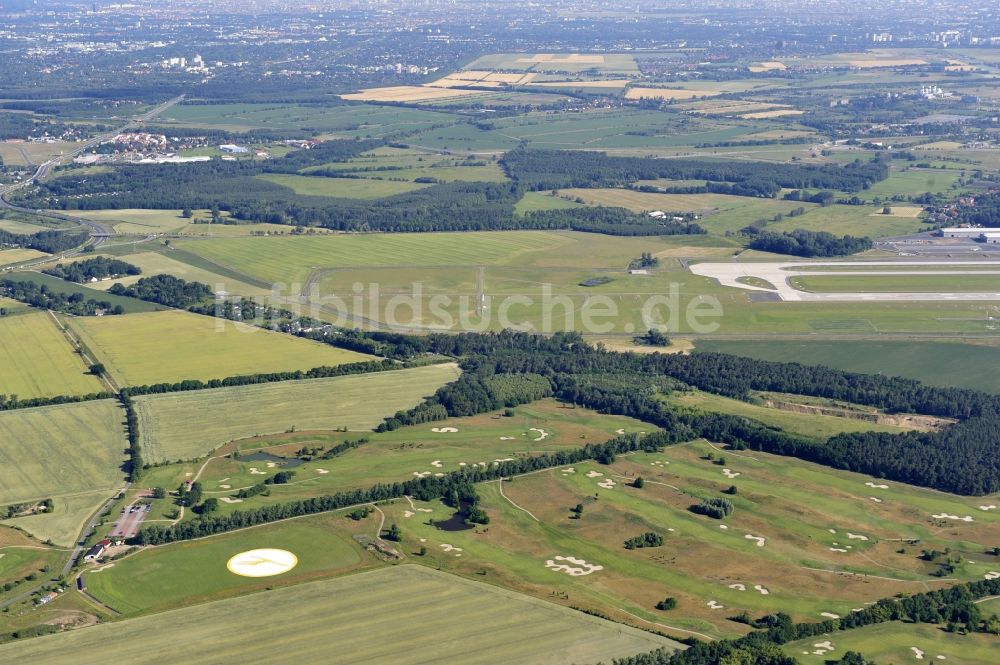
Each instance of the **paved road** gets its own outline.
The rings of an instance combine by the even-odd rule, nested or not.
[[[151,119],[183,100],[185,95],[180,95],[131,120],[126,124],[113,132],[95,137],[81,144],[67,155],[49,160],[38,166],[35,173],[29,178],[22,182],[0,188],[0,207],[20,212],[59,220],[72,222],[87,228],[90,232],[92,246],[99,246],[114,234],[112,229],[98,222],[54,211],[45,211],[26,208],[9,203],[6,199],[13,192],[46,179],[55,167],[66,159],[71,159],[85,151],[121,133],[135,128],[142,123]],[[69,257],[79,251],[65,254]]]

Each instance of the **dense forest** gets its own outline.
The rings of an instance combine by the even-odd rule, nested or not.
[[[848,235],[838,237],[826,232],[819,232],[797,229],[791,232],[775,233],[763,231],[756,233],[747,245],[750,249],[810,258],[843,256],[853,254],[871,249],[873,245],[872,240],[866,237],[855,237]]]
[[[96,257],[66,264],[58,264],[41,272],[77,283],[82,283],[114,277],[127,276],[133,276],[141,274],[141,269],[124,261],[106,257]]]
[[[119,283],[114,285],[108,290],[109,294],[131,297],[175,308],[186,309],[202,303],[213,296],[213,290],[207,285],[196,282],[191,282],[169,275],[156,275],[140,279],[134,285],[126,286]]]
[[[510,178],[531,191],[566,188],[622,187],[640,180],[670,179],[685,180],[705,180],[707,191],[748,196],[775,197],[782,188],[800,189],[812,188],[859,191],[888,177],[888,165],[878,160],[867,162],[857,161],[844,166],[771,163],[698,159],[654,159],[635,157],[613,157],[600,152],[518,149],[507,152],[501,163]]]
[[[33,249],[43,252],[53,254],[65,251],[83,244],[88,238],[87,234],[74,231],[41,231],[31,234],[17,234],[6,231],[0,229],[0,248],[7,247]]]

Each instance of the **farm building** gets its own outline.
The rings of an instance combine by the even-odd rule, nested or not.
[[[938,233],[941,237],[952,238],[970,238],[975,239],[979,238],[982,233],[981,228],[963,227],[947,227],[945,228],[939,229]]]
[[[111,544],[110,540],[105,539],[91,547],[84,556],[84,560],[91,562],[97,561]]]

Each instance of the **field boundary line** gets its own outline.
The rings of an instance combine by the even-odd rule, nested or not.
[[[520,506],[511,499],[505,495],[503,489],[503,484],[504,478],[500,478],[497,482],[498,487],[500,496],[502,497],[514,507],[517,509],[522,511],[527,514],[533,519],[537,522],[541,521],[532,513],[526,509]]]

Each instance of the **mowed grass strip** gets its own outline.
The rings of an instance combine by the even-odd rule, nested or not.
[[[423,663],[474,665],[496,663],[541,665],[599,661],[679,645],[663,638],[511,592],[417,566],[401,566],[292,587],[27,641],[0,646],[0,660],[12,662],[31,660],[52,665],[142,661],[152,653],[168,653],[183,645],[185,662],[194,665],[295,663],[299,665],[385,663],[404,665]]]
[[[5,470],[0,476],[0,505],[65,495],[117,488],[125,478],[122,470],[127,445],[122,423],[125,414],[113,399],[10,411],[0,413],[0,467]]]
[[[239,375],[300,370],[371,360],[370,356],[258,328],[180,311],[169,311],[113,317],[77,317],[67,322],[121,385],[140,385],[194,379],[206,380]]]
[[[866,292],[905,292],[952,293],[975,292],[995,293],[1000,292],[1000,274],[989,275],[969,273],[961,275],[951,274],[891,275],[821,275],[794,277],[790,282],[797,288],[812,292],[845,292],[849,293]]]
[[[102,391],[102,386],[98,378],[90,374],[80,355],[75,353],[70,343],[56,327],[48,312],[35,311],[18,316],[0,317],[0,369],[0,394],[16,395],[22,399],[63,395],[76,395]]]
[[[414,406],[446,383],[455,380],[460,372],[455,364],[442,364],[373,374],[232,387],[200,391],[144,396],[134,399],[140,422],[140,434],[144,457],[154,462],[201,457],[230,440],[294,430],[330,430],[340,427],[356,430],[371,430],[385,417]]]

